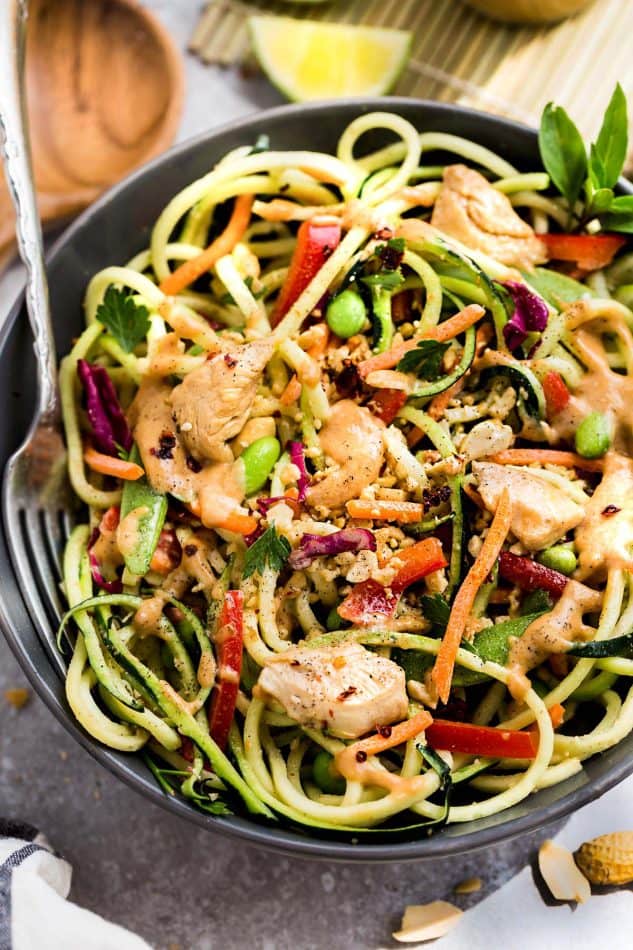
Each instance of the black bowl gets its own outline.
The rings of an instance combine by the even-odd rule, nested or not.
[[[461,108],[401,98],[311,104],[277,108],[215,130],[179,146],[126,179],[82,214],[55,244],[47,260],[57,352],[64,355],[82,326],[81,302],[90,277],[105,265],[120,264],[147,245],[151,225],[172,195],[205,172],[230,149],[254,142],[260,134],[268,134],[273,148],[306,148],[332,151],[343,128],[360,113],[388,109],[401,114],[420,129],[460,134],[492,149],[524,170],[540,167],[535,131],[507,120]],[[444,857],[472,850],[542,828],[596,798],[633,771],[633,736],[586,763],[583,771],[558,786],[538,792],[502,814],[464,825],[448,826],[434,836],[395,841],[363,836],[360,843],[332,839],[317,830],[288,830],[240,817],[215,818],[198,812],[184,800],[164,795],[140,758],[106,749],[85,733],[76,722],[65,701],[63,683],[36,634],[10,562],[3,526],[0,530],[0,625],[33,687],[64,726],[100,763],[150,799],[193,823],[269,848],[317,858],[364,861],[400,861]],[[18,300],[0,334],[0,358],[3,370],[0,380],[0,458],[5,462],[24,436],[35,409],[35,362],[24,302]],[[379,137],[370,146],[383,144]]]

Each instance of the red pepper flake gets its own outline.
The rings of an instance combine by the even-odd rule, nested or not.
[[[323,245],[321,252],[325,261],[330,257],[333,252],[334,248],[329,245]]]
[[[363,750],[358,750],[355,755],[356,761],[360,763],[364,763],[367,759],[367,753]]]
[[[189,470],[196,474],[200,472],[202,467],[200,463],[192,456],[188,455],[186,458],[186,464]]]
[[[198,550],[197,545],[193,544],[188,544],[183,548],[185,556],[191,557],[195,555]]]
[[[357,688],[354,686],[349,686],[338,695],[337,700],[343,702],[348,698],[353,695],[357,692]]]
[[[228,368],[233,369],[237,364],[237,360],[232,356],[228,353],[224,353],[224,361]]]
[[[392,727],[389,725],[383,725],[381,726],[376,726],[376,730],[380,736],[384,739],[390,739],[392,732]]]
[[[614,505],[610,504],[603,509],[601,513],[603,517],[610,517],[618,513],[621,509]]]

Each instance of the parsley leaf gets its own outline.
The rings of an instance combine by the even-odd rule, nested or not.
[[[419,341],[416,348],[408,351],[397,364],[398,371],[413,373],[426,379],[436,379],[440,372],[440,365],[443,357],[450,344],[429,339]]]
[[[539,132],[539,149],[544,166],[554,184],[572,207],[579,195],[587,173],[587,155],[582,137],[575,124],[563,108],[552,103],[548,103],[543,112]]]
[[[103,301],[97,308],[96,317],[116,340],[127,353],[131,353],[146,335],[150,327],[149,312],[145,306],[136,304],[131,296],[111,285],[106,291]]]
[[[244,580],[254,573],[261,574],[267,565],[277,572],[283,567],[290,554],[291,548],[287,538],[278,535],[275,527],[271,526],[247,550],[244,563],[243,574]]]
[[[441,594],[437,593],[432,595],[423,595],[420,599],[420,605],[424,617],[435,626],[445,628],[448,623],[450,612],[450,606],[446,599]]]

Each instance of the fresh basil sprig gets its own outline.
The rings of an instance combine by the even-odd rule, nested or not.
[[[543,164],[553,183],[567,201],[572,219],[579,228],[593,219],[599,219],[604,229],[629,233],[633,233],[633,196],[615,196],[614,190],[626,159],[628,144],[628,125],[626,96],[618,83],[607,107],[597,139],[590,147],[588,156],[581,134],[572,119],[562,107],[550,102],[543,111],[539,133],[539,148]],[[576,206],[582,195],[582,208]]]

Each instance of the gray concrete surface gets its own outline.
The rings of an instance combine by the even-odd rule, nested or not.
[[[0,641],[0,814],[37,824],[75,868],[71,899],[139,932],[158,950],[238,950],[336,950],[392,946],[390,935],[406,904],[451,897],[454,885],[468,876],[481,876],[484,888],[475,896],[455,899],[464,908],[491,892],[523,866],[535,849],[535,841],[524,839],[446,864],[366,867],[318,864],[272,855],[191,827],[149,804],[103,770],[65,732],[35,696],[21,711],[12,710],[3,697],[5,689],[26,684],[4,641]],[[187,55],[188,93],[180,139],[236,116],[280,102],[278,95],[264,81],[243,79],[236,73],[209,69]],[[200,8],[194,0],[154,0],[148,3],[165,21],[183,50]],[[0,316],[6,311],[21,278],[17,268],[0,281]]]

